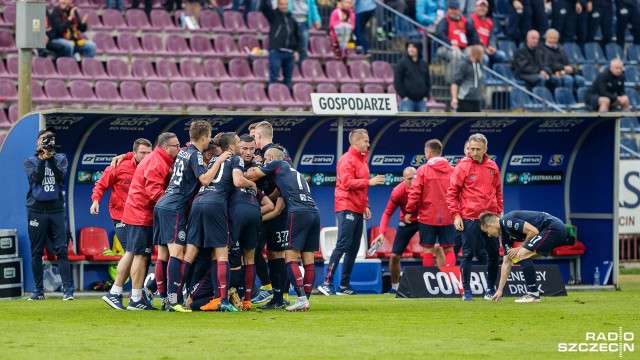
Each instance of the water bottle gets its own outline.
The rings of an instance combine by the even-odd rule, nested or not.
[[[383,240],[379,239],[368,249],[367,254],[370,256],[372,256],[382,244],[382,241]]]
[[[594,273],[594,286],[598,286],[601,285],[600,280],[600,276],[599,267],[596,267]]]

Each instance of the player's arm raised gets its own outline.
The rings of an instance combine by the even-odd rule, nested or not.
[[[201,184],[207,186],[212,182],[216,175],[218,171],[224,162],[232,156],[231,152],[225,151],[217,157],[214,163],[211,168],[207,170],[204,174],[200,175],[198,178]]]

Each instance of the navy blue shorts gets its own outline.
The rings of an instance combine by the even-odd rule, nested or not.
[[[115,233],[122,247],[126,252],[127,250],[127,231],[126,229],[127,225],[123,222],[119,220],[114,220],[114,227]]]
[[[153,233],[153,244],[158,245],[177,244],[182,246],[186,245],[186,229],[187,221],[186,214],[178,212],[172,210],[168,210],[156,207],[154,210]]]
[[[212,203],[193,203],[189,217],[188,238],[187,243],[202,248],[217,248],[229,246],[229,233],[226,208],[222,204]]]
[[[290,212],[288,215],[290,241],[287,249],[305,252],[316,252],[319,248],[320,217],[318,212],[304,211],[299,211],[297,212]]]
[[[232,241],[231,244],[232,244],[229,249],[228,260],[230,269],[237,268],[242,266],[242,257],[243,253],[240,245],[238,242]]]
[[[567,239],[567,233],[564,223],[556,222],[550,226],[542,229],[539,234],[524,245],[523,247],[529,251],[538,253],[545,256],[548,256],[554,248],[569,245],[569,241]]]
[[[437,226],[422,224],[420,224],[419,233],[420,231],[420,245],[429,248],[434,247],[437,241],[441,247],[445,248],[448,247],[453,247],[455,244],[455,230],[454,225]]]
[[[134,255],[149,255],[152,253],[153,237],[153,227],[147,226],[131,225],[127,224],[126,228],[127,234],[127,247],[126,251]]]
[[[240,247],[247,250],[256,249],[258,242],[258,238],[262,221],[260,209],[256,206],[243,203],[235,203],[229,209],[229,225],[232,242],[239,242]]]
[[[398,255],[402,255],[406,249],[411,239],[419,229],[419,222],[413,222],[409,224],[403,223],[405,222],[400,222],[397,229],[395,238],[393,239],[392,253]]]
[[[283,211],[279,216],[274,219],[267,222],[263,222],[260,228],[260,243],[267,243],[267,250],[278,252],[284,251],[288,248],[289,240],[289,228],[287,220],[288,216],[287,212]]]

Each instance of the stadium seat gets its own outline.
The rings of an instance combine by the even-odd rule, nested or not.
[[[81,62],[82,71],[86,78],[93,80],[103,80],[110,79],[106,72],[104,66],[101,61],[91,58],[83,58]]]
[[[7,27],[12,29],[15,28],[16,14],[16,6],[15,2],[5,2],[4,7],[3,14],[4,25]]]
[[[394,227],[388,226],[385,232],[385,240],[372,256],[366,255],[369,258],[389,258],[392,253],[393,243],[396,235],[396,231]],[[379,226],[373,226],[369,231],[369,238],[371,242],[379,235],[380,231]]]
[[[511,109],[518,109],[523,110],[528,108],[532,101],[530,96],[524,92],[516,88],[511,88],[509,92],[510,103]]]
[[[335,85],[330,83],[321,83],[317,85],[317,93],[337,93],[338,91]]]
[[[110,256],[112,255],[104,256],[100,254],[111,249],[110,248],[106,230],[102,228],[94,227],[81,228],[78,243],[79,255],[84,255],[87,260],[100,261],[116,261],[120,260],[121,256]]]
[[[244,98],[242,91],[241,85],[237,82],[225,82],[220,84],[220,88],[219,90],[221,99],[223,104],[227,104],[229,106],[248,108],[255,109],[253,105]]]
[[[156,63],[156,71],[159,78],[166,81],[175,80],[179,80],[181,77],[176,64],[173,60],[162,59],[158,59]]]
[[[248,54],[240,52],[237,47],[236,44],[231,36],[227,34],[217,34],[214,40],[214,44],[215,50],[223,56],[228,58],[239,57],[244,57],[248,56]]]
[[[255,58],[252,64],[253,70],[253,72],[255,76],[258,80],[268,82],[269,78],[269,68],[268,59],[266,58]]]
[[[181,103],[172,99],[169,91],[166,84],[163,82],[153,81],[149,81],[145,83],[145,92],[148,99],[155,104],[160,105],[164,108],[167,105],[180,105]]]
[[[599,73],[599,71],[596,65],[590,64],[583,64],[581,68],[583,75],[585,79],[585,84],[588,86],[592,84],[595,80],[597,77]]]
[[[555,98],[557,102],[561,107],[576,110],[580,109],[584,106],[578,106],[576,101],[573,95],[572,89],[564,87],[557,87],[554,91]]]
[[[16,56],[11,56],[6,58],[6,66],[7,72],[10,76],[12,78],[18,79],[18,57]]]
[[[64,81],[59,79],[47,79],[44,84],[44,90],[48,97],[50,101],[55,102],[60,102],[68,104],[71,103],[77,104],[78,102],[73,98],[72,98],[68,92],[66,85]]]
[[[187,79],[191,81],[206,81],[203,68],[201,67],[199,63],[194,60],[188,59],[182,59],[180,62],[180,74],[183,79]]]
[[[152,80],[158,80],[159,78],[154,69],[150,61],[146,58],[134,58],[131,65],[132,70],[132,74],[134,78],[145,81]]]
[[[63,78],[58,74],[53,62],[50,58],[40,57],[34,57],[32,61],[32,73],[33,78],[40,79],[56,79]]]
[[[309,56],[310,58],[323,59],[327,60],[329,59],[333,59],[334,55],[332,47],[327,37],[310,37],[310,50]]]
[[[161,36],[153,33],[144,33],[141,39],[142,48],[146,51],[154,55],[159,56],[163,56],[168,54],[168,53],[162,40]]]
[[[127,24],[122,16],[121,12],[115,9],[103,9],[101,17],[102,17],[102,22],[105,28],[111,30],[116,30],[120,31],[125,30],[130,30],[134,29]]]
[[[125,14],[126,21],[130,28],[147,31],[161,31],[161,28],[153,28],[150,23],[149,19],[144,11],[140,9],[128,9]]]
[[[640,154],[640,149],[637,142],[635,138],[623,137],[620,140],[620,147],[621,159],[637,159],[637,154]]]
[[[215,88],[211,82],[197,82],[194,87],[194,93],[196,98],[200,103],[207,104],[213,107],[224,108],[231,106],[231,104],[223,102],[220,98]]]
[[[544,99],[545,101],[546,102],[551,103],[555,103],[556,101],[550,90],[546,87],[538,86],[532,89],[532,92],[536,95]]]
[[[229,74],[231,77],[233,79],[244,82],[257,81],[259,80],[252,72],[246,59],[235,58],[230,60],[229,65]]]
[[[59,75],[67,79],[88,79],[91,78],[87,76],[80,71],[79,63],[75,59],[66,57],[59,57],[56,61],[56,65]]]
[[[560,247],[553,249],[550,255],[553,256],[561,256],[578,255],[582,255],[585,253],[586,247],[581,241],[576,240],[573,245],[568,245]]]
[[[384,88],[379,84],[365,84],[363,93],[375,93],[380,94],[384,93]]]
[[[338,227],[323,227],[320,232],[320,247],[322,251],[323,259],[327,262],[330,258],[331,254],[335,248],[337,241]],[[366,234],[363,230],[363,234],[361,240],[361,245],[355,259],[365,259],[366,251],[367,247],[367,239]]]
[[[224,11],[223,15],[223,19],[224,27],[229,30],[235,33],[241,34],[242,33],[247,33],[251,31],[245,24],[241,12],[233,11]]]
[[[10,106],[8,110],[8,118],[11,123],[14,123],[18,121],[19,117],[18,112],[18,108],[17,104],[14,104]]]
[[[343,83],[354,83],[356,84],[360,82],[358,79],[354,79],[350,76],[344,63],[345,62],[335,60],[331,60],[326,62],[326,69],[327,77],[335,82],[342,84]]]
[[[352,61],[349,66],[349,71],[352,78],[358,80],[362,84],[368,83],[371,84],[382,84],[386,82],[382,79],[379,79],[373,76],[369,63],[364,61]]]
[[[634,108],[636,111],[640,109],[640,96],[636,90],[634,89],[629,88],[625,88],[625,93],[628,97],[630,102],[630,106]]]
[[[516,79],[513,74],[509,64],[499,63],[493,65],[493,70],[502,76],[513,82],[522,86],[524,86],[525,82],[521,80]]]
[[[81,9],[82,15],[86,15],[87,17],[87,28],[93,31],[109,30],[108,29],[108,28],[104,26],[98,14],[95,9]]]
[[[306,106],[311,106],[311,99],[310,94],[314,91],[311,85],[307,83],[294,83],[293,88],[293,97],[297,103]]]
[[[68,260],[71,261],[81,261],[86,259],[86,255],[78,255],[73,248],[73,242],[70,240],[68,243]],[[57,256],[54,254],[49,253],[47,249],[47,246],[45,246],[43,260],[52,261],[57,261]]]
[[[44,92],[42,87],[38,81],[33,79],[32,79],[31,83],[32,101],[35,103],[39,103],[48,102],[49,100],[45,93]]]
[[[102,103],[95,95],[91,84],[87,81],[83,80],[72,80],[70,84],[70,93],[73,98],[77,99],[86,104],[93,104]]]
[[[167,11],[163,9],[153,9],[150,14],[151,27],[155,29],[160,31],[173,32],[183,32],[184,30],[176,25]]]
[[[264,84],[260,83],[248,83],[244,85],[243,92],[244,98],[250,103],[259,107],[264,108],[262,107],[277,105],[276,103],[271,101],[267,96],[265,91]]]
[[[393,70],[388,62],[384,61],[373,61],[371,65],[372,73],[375,78],[380,79],[386,84],[392,84],[394,80],[394,75]]]
[[[0,108],[0,130],[7,130],[11,128],[12,126],[12,122],[10,122],[3,108]],[[5,133],[1,134],[0,144],[0,148],[1,147],[5,137]]]
[[[102,101],[112,104],[122,104],[124,101],[119,94],[117,86],[115,82],[109,81],[97,81],[95,85],[95,89],[96,97]]]
[[[3,30],[1,31],[0,32],[0,51],[3,52],[13,52],[17,51],[13,32],[9,31],[5,31]]]
[[[314,59],[305,59],[302,63],[302,74],[305,79],[310,79],[313,83],[333,82],[332,80],[328,79],[323,70],[322,66],[318,60]]]
[[[120,49],[116,44],[111,34],[105,33],[95,33],[92,39],[96,45],[96,53],[100,55],[121,55],[126,54],[126,51]]]
[[[620,119],[620,128],[621,132],[631,133],[637,130],[640,130],[640,124],[637,117],[624,117]]]
[[[248,34],[244,34],[239,36],[238,41],[238,47],[241,52],[250,52],[254,48],[261,48],[261,47],[258,40],[255,35]]]
[[[627,62],[625,54],[623,49],[619,44],[615,43],[612,42],[605,45],[605,52],[608,63],[609,62],[615,59],[619,59],[623,61],[623,62]]]
[[[507,57],[507,61],[509,62],[513,61],[513,56],[515,52],[517,49],[515,44],[513,41],[505,40],[501,40],[498,44],[498,50],[503,50]]]
[[[262,34],[268,34],[270,27],[268,21],[260,11],[252,11],[248,13],[247,20],[247,27],[254,32]]]
[[[588,63],[584,57],[582,52],[580,48],[577,44],[572,42],[568,42],[563,44],[566,54],[568,59],[571,64],[583,64]]]
[[[342,84],[340,87],[340,92],[343,93],[350,93],[357,94],[361,93],[361,90],[359,85],[357,84]]]
[[[0,79],[0,98],[4,99],[4,101],[9,101],[13,102],[17,101],[18,97],[18,91],[16,86],[13,80],[9,79]]]
[[[134,34],[126,32],[120,32],[117,37],[118,48],[125,53],[130,56],[146,56],[151,55],[155,52],[149,49],[143,49],[138,39]]]
[[[577,99],[578,103],[585,103],[586,99],[586,95],[588,88],[585,86],[586,87],[582,87],[578,88],[577,93]]]
[[[122,99],[136,105],[148,105],[154,103],[149,100],[145,95],[139,82],[135,81],[124,81],[120,83],[120,92]]]
[[[181,35],[172,34],[167,36],[166,41],[166,49],[169,54],[179,57],[198,56],[202,55],[197,53],[192,52],[191,48],[188,45],[185,38]]]
[[[291,106],[300,106],[301,104],[296,101],[292,98],[291,93],[288,87],[281,83],[273,83],[268,85],[268,91],[269,97],[271,100],[272,104],[276,104],[280,106],[286,107]]]
[[[190,85],[185,82],[172,82],[170,86],[170,90],[171,98],[178,103],[190,107],[187,109],[192,110],[191,106],[203,106],[206,108],[209,104],[198,101],[194,95]]]
[[[602,65],[607,63],[607,60],[605,56],[599,43],[592,42],[584,44],[584,53],[585,59],[591,62]]]
[[[627,50],[627,57],[630,63],[635,64],[636,64],[640,63],[640,45],[636,44],[632,44],[627,47],[626,52]]]
[[[212,33],[216,34],[221,33],[227,33],[231,31],[224,27],[220,18],[218,12],[210,9],[205,9],[201,11],[200,18],[200,29],[191,31],[199,32],[208,33],[206,34]]]
[[[630,87],[634,88],[640,84],[640,72],[638,71],[638,67],[635,65],[629,65],[631,66],[626,66],[624,70],[625,80],[625,87]]]
[[[193,34],[190,39],[190,44],[192,52],[204,57],[218,56],[219,54],[214,51],[211,41],[208,36],[200,34]]]
[[[216,83],[221,82],[231,81],[232,79],[227,72],[227,71],[221,59],[206,59],[203,64],[205,76]]]
[[[107,72],[110,78],[110,79],[122,81],[123,80],[128,80],[132,79],[131,72],[127,64],[124,60],[118,59],[109,59],[107,62]]]
[[[0,78],[13,78],[13,77],[8,71],[5,66],[4,61],[0,60]]]

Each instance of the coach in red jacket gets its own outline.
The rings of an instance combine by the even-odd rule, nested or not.
[[[479,215],[483,212],[488,211],[498,215],[503,212],[502,186],[498,166],[486,155],[488,142],[485,136],[481,134],[474,134],[469,137],[469,156],[461,160],[456,166],[452,175],[446,197],[447,206],[454,217],[455,229],[462,232],[462,249],[463,253],[460,263],[463,281],[464,293],[462,297],[464,301],[473,301],[473,297],[470,284],[471,266],[474,253],[483,254],[482,249],[486,247],[488,259],[478,259],[480,263],[487,263],[488,279],[487,278],[488,288],[484,298],[490,300],[495,293],[495,284],[498,272],[499,243],[497,238],[490,238],[479,229]]]
[[[350,295],[355,293],[350,285],[351,274],[359,248],[363,229],[363,219],[369,220],[371,216],[368,201],[368,187],[384,184],[384,175],[379,175],[369,179],[370,174],[367,162],[369,145],[368,132],[364,129],[357,129],[350,132],[349,136],[350,148],[339,160],[337,166],[337,182],[335,190],[335,209],[338,226],[338,238],[336,246],[330,258],[325,283],[319,286],[318,290],[325,295],[334,295],[334,285],[333,280],[338,263],[344,254],[344,259],[340,287],[337,292],[338,295]]]
[[[409,219],[412,215],[417,213],[418,217],[420,237],[420,244],[424,247],[423,266],[434,266],[434,248],[436,239],[445,252],[445,266],[455,266],[455,254],[453,253],[454,239],[453,217],[449,211],[445,199],[453,168],[442,155],[442,144],[437,138],[425,142],[425,153],[428,161],[418,169],[416,178],[409,191],[406,217],[405,221]]]
[[[152,145],[150,141],[141,137],[135,141],[133,145],[133,152],[125,155],[126,159],[116,167],[112,166],[108,166],[105,170],[100,180],[95,183],[91,198],[93,202],[90,208],[90,213],[96,216],[99,212],[99,204],[104,194],[107,190],[111,189],[111,195],[109,201],[109,211],[114,224],[115,232],[125,252],[127,247],[126,225],[122,220],[122,216],[129,189],[137,166],[152,150]],[[118,262],[118,266],[115,279],[112,287],[109,293],[103,297],[104,302],[117,309],[123,310],[122,299],[122,292],[124,283],[129,274],[133,256],[130,252],[126,252],[122,259]]]
[[[131,269],[132,288],[130,301],[127,310],[156,310],[142,296],[142,288],[147,268],[147,259],[152,250],[153,232],[153,220],[154,206],[163,194],[168,184],[173,163],[180,149],[180,144],[175,134],[171,133],[163,133],[159,135],[156,147],[153,152],[140,163],[135,172],[129,191],[123,214],[123,222],[127,225],[128,251],[134,255],[134,259]]]

